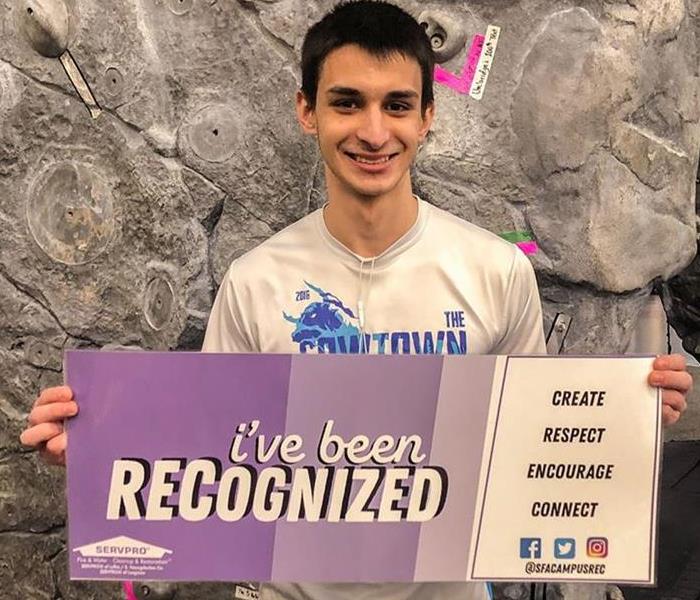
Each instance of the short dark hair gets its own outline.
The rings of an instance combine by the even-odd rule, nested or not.
[[[334,50],[345,45],[356,45],[372,55],[383,58],[395,53],[417,60],[422,74],[422,111],[434,101],[433,88],[433,77],[435,58],[428,38],[424,30],[412,16],[397,6],[381,0],[352,0],[338,5],[308,30],[302,48],[301,66],[302,70],[302,83],[301,90],[312,107],[316,104],[318,83],[322,65],[327,56]]]

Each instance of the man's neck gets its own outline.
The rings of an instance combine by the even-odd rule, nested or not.
[[[410,178],[407,176],[405,181],[389,194],[373,197],[359,197],[335,186],[329,184],[328,193],[328,202],[323,215],[327,229],[332,236],[357,255],[367,258],[378,256],[403,236],[416,222],[418,215],[418,204],[412,193]]]

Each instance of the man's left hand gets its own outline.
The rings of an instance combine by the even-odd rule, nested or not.
[[[687,370],[685,357],[678,354],[657,356],[653,364],[653,369],[648,378],[649,384],[662,389],[663,417],[663,422],[666,427],[677,422],[687,407],[687,397],[693,386],[693,379]]]

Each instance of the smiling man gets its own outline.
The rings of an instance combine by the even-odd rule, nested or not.
[[[203,350],[211,352],[267,352],[409,354],[509,354],[545,352],[540,305],[534,272],[527,258],[513,245],[414,196],[409,169],[434,119],[433,54],[423,30],[411,16],[389,3],[362,0],[339,5],[308,31],[302,51],[302,88],[295,97],[298,117],[304,133],[316,137],[325,166],[328,203],[233,262],[221,284],[208,324]],[[486,586],[462,583],[404,584],[283,585],[262,585],[262,599],[462,599],[487,598]],[[22,435],[22,443],[39,448],[48,461],[62,463],[67,442],[61,422],[79,410],[68,387],[44,389],[29,417],[30,426]],[[685,398],[692,384],[681,356],[658,357],[648,382],[663,388],[665,424],[674,423],[685,409]]]
[[[221,352],[294,352],[398,354],[508,354],[545,352],[540,303],[533,269],[522,251],[495,236],[414,197],[409,169],[434,119],[433,79],[434,60],[427,37],[414,19],[396,7],[382,2],[361,1],[341,5],[309,30],[302,51],[302,88],[296,95],[297,116],[305,134],[316,137],[325,168],[328,204],[284,230],[233,263],[222,282],[209,322],[203,350]],[[385,584],[264,584],[261,591],[263,599],[480,599],[489,597],[485,585],[461,583]],[[651,381],[664,386],[664,417],[668,424],[680,417],[691,381],[681,357],[662,357],[656,362]]]
[[[234,262],[225,276],[211,315],[204,350],[239,352],[356,352],[386,354],[544,353],[541,312],[534,275],[529,261],[516,247],[483,230],[430,205],[414,196],[409,169],[432,123],[434,111],[432,80],[434,59],[425,33],[412,17],[393,5],[377,2],[359,2],[341,5],[308,31],[302,51],[302,87],[296,98],[297,114],[304,133],[316,137],[324,161],[328,203]]]

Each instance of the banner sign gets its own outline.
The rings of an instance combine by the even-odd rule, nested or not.
[[[65,373],[81,410],[68,424],[68,497],[70,574],[73,579],[107,579],[259,581],[400,581],[529,580],[606,581],[651,584],[655,581],[656,523],[661,436],[660,394],[645,383],[653,359],[636,357],[355,356],[257,355],[73,351],[66,354]]]

